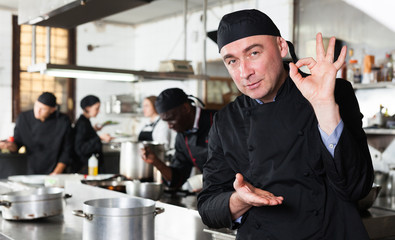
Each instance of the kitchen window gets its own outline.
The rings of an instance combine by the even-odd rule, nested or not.
[[[32,64],[32,37],[33,27],[30,25],[17,25],[17,17],[13,17],[13,91],[12,95],[13,99],[12,113],[13,121],[15,121],[20,112],[32,109],[35,102],[40,94],[45,91],[54,93],[57,99],[57,103],[60,107],[60,111],[66,113],[72,121],[75,119],[75,112],[74,108],[75,96],[75,79],[62,78],[27,72],[27,67]],[[75,29],[51,28],[50,59],[50,63],[57,64],[75,64]],[[47,27],[40,26],[36,26],[36,63],[46,62]]]

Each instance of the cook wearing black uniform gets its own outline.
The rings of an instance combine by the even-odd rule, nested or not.
[[[63,172],[67,165],[71,163],[72,144],[71,123],[68,116],[56,110],[56,98],[52,93],[44,92],[38,98],[34,105],[34,109],[22,113],[18,116],[14,130],[14,142],[10,143],[6,146],[0,146],[2,148],[6,148],[15,153],[20,147],[25,146],[28,163],[28,174],[58,174]]]
[[[76,172],[86,174],[88,173],[88,161],[90,157],[94,154],[97,158],[99,162],[99,169],[103,160],[102,145],[102,141],[108,142],[113,138],[108,134],[106,133],[99,136],[96,132],[102,128],[97,125],[93,127],[89,119],[97,116],[100,110],[100,99],[93,95],[88,95],[81,100],[80,105],[83,110],[83,114],[81,114],[74,127],[74,132],[75,138],[74,145],[75,157],[72,165],[73,167],[73,172]]]
[[[173,134],[171,129],[169,129],[167,123],[160,119],[159,115],[155,108],[155,104],[157,97],[155,96],[147,96],[143,101],[142,107],[143,109],[143,114],[148,120],[148,121],[141,130],[138,137],[138,141],[152,141],[163,144],[166,150],[173,148],[174,143],[173,138],[174,134]]]
[[[170,167],[161,161],[151,152],[147,148],[142,154],[143,160],[153,165],[161,172],[166,184],[173,188],[180,188],[190,175],[193,167],[196,167],[200,172],[203,168],[203,164],[207,161],[207,140],[209,129],[210,129],[215,111],[211,110],[206,110],[191,104],[193,102],[185,92],[178,88],[171,88],[163,91],[158,97],[156,101],[155,106],[162,120],[167,122],[169,128],[175,130],[177,133],[175,145],[175,153],[171,161]]]
[[[373,178],[373,170],[365,134],[362,128],[362,118],[354,92],[350,83],[342,79],[336,79],[336,73],[344,63],[346,52],[345,46],[341,51],[338,59],[334,61],[335,38],[331,38],[326,53],[323,44],[321,34],[317,34],[317,60],[308,58],[297,61],[295,54],[291,51],[295,63],[284,64],[282,60],[288,53],[288,43],[282,38],[278,29],[268,16],[257,10],[243,10],[225,15],[220,22],[217,35],[218,47],[226,67],[237,87],[243,94],[216,114],[209,138],[208,159],[203,169],[203,189],[198,198],[198,209],[204,223],[212,228],[237,227],[237,239],[249,240],[264,239],[369,239],[358,211],[356,202],[368,194],[372,186]],[[302,75],[297,69],[303,66],[309,67],[311,75]]]

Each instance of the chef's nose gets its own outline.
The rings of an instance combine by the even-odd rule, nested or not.
[[[244,60],[240,60],[239,71],[240,73],[240,77],[244,79],[248,79],[249,76],[253,73],[253,69],[250,65],[249,61],[246,59],[242,59]]]

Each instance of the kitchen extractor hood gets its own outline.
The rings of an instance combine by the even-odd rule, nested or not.
[[[146,4],[153,0],[41,0],[37,1],[27,0],[19,0],[18,15],[18,24],[25,24],[65,28],[72,28],[81,24],[96,20],[133,8]]]

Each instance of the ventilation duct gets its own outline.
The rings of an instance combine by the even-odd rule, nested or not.
[[[19,0],[18,15],[18,24],[25,24],[65,28],[72,28],[85,23],[103,18],[133,8],[146,4],[153,0],[71,0]]]

